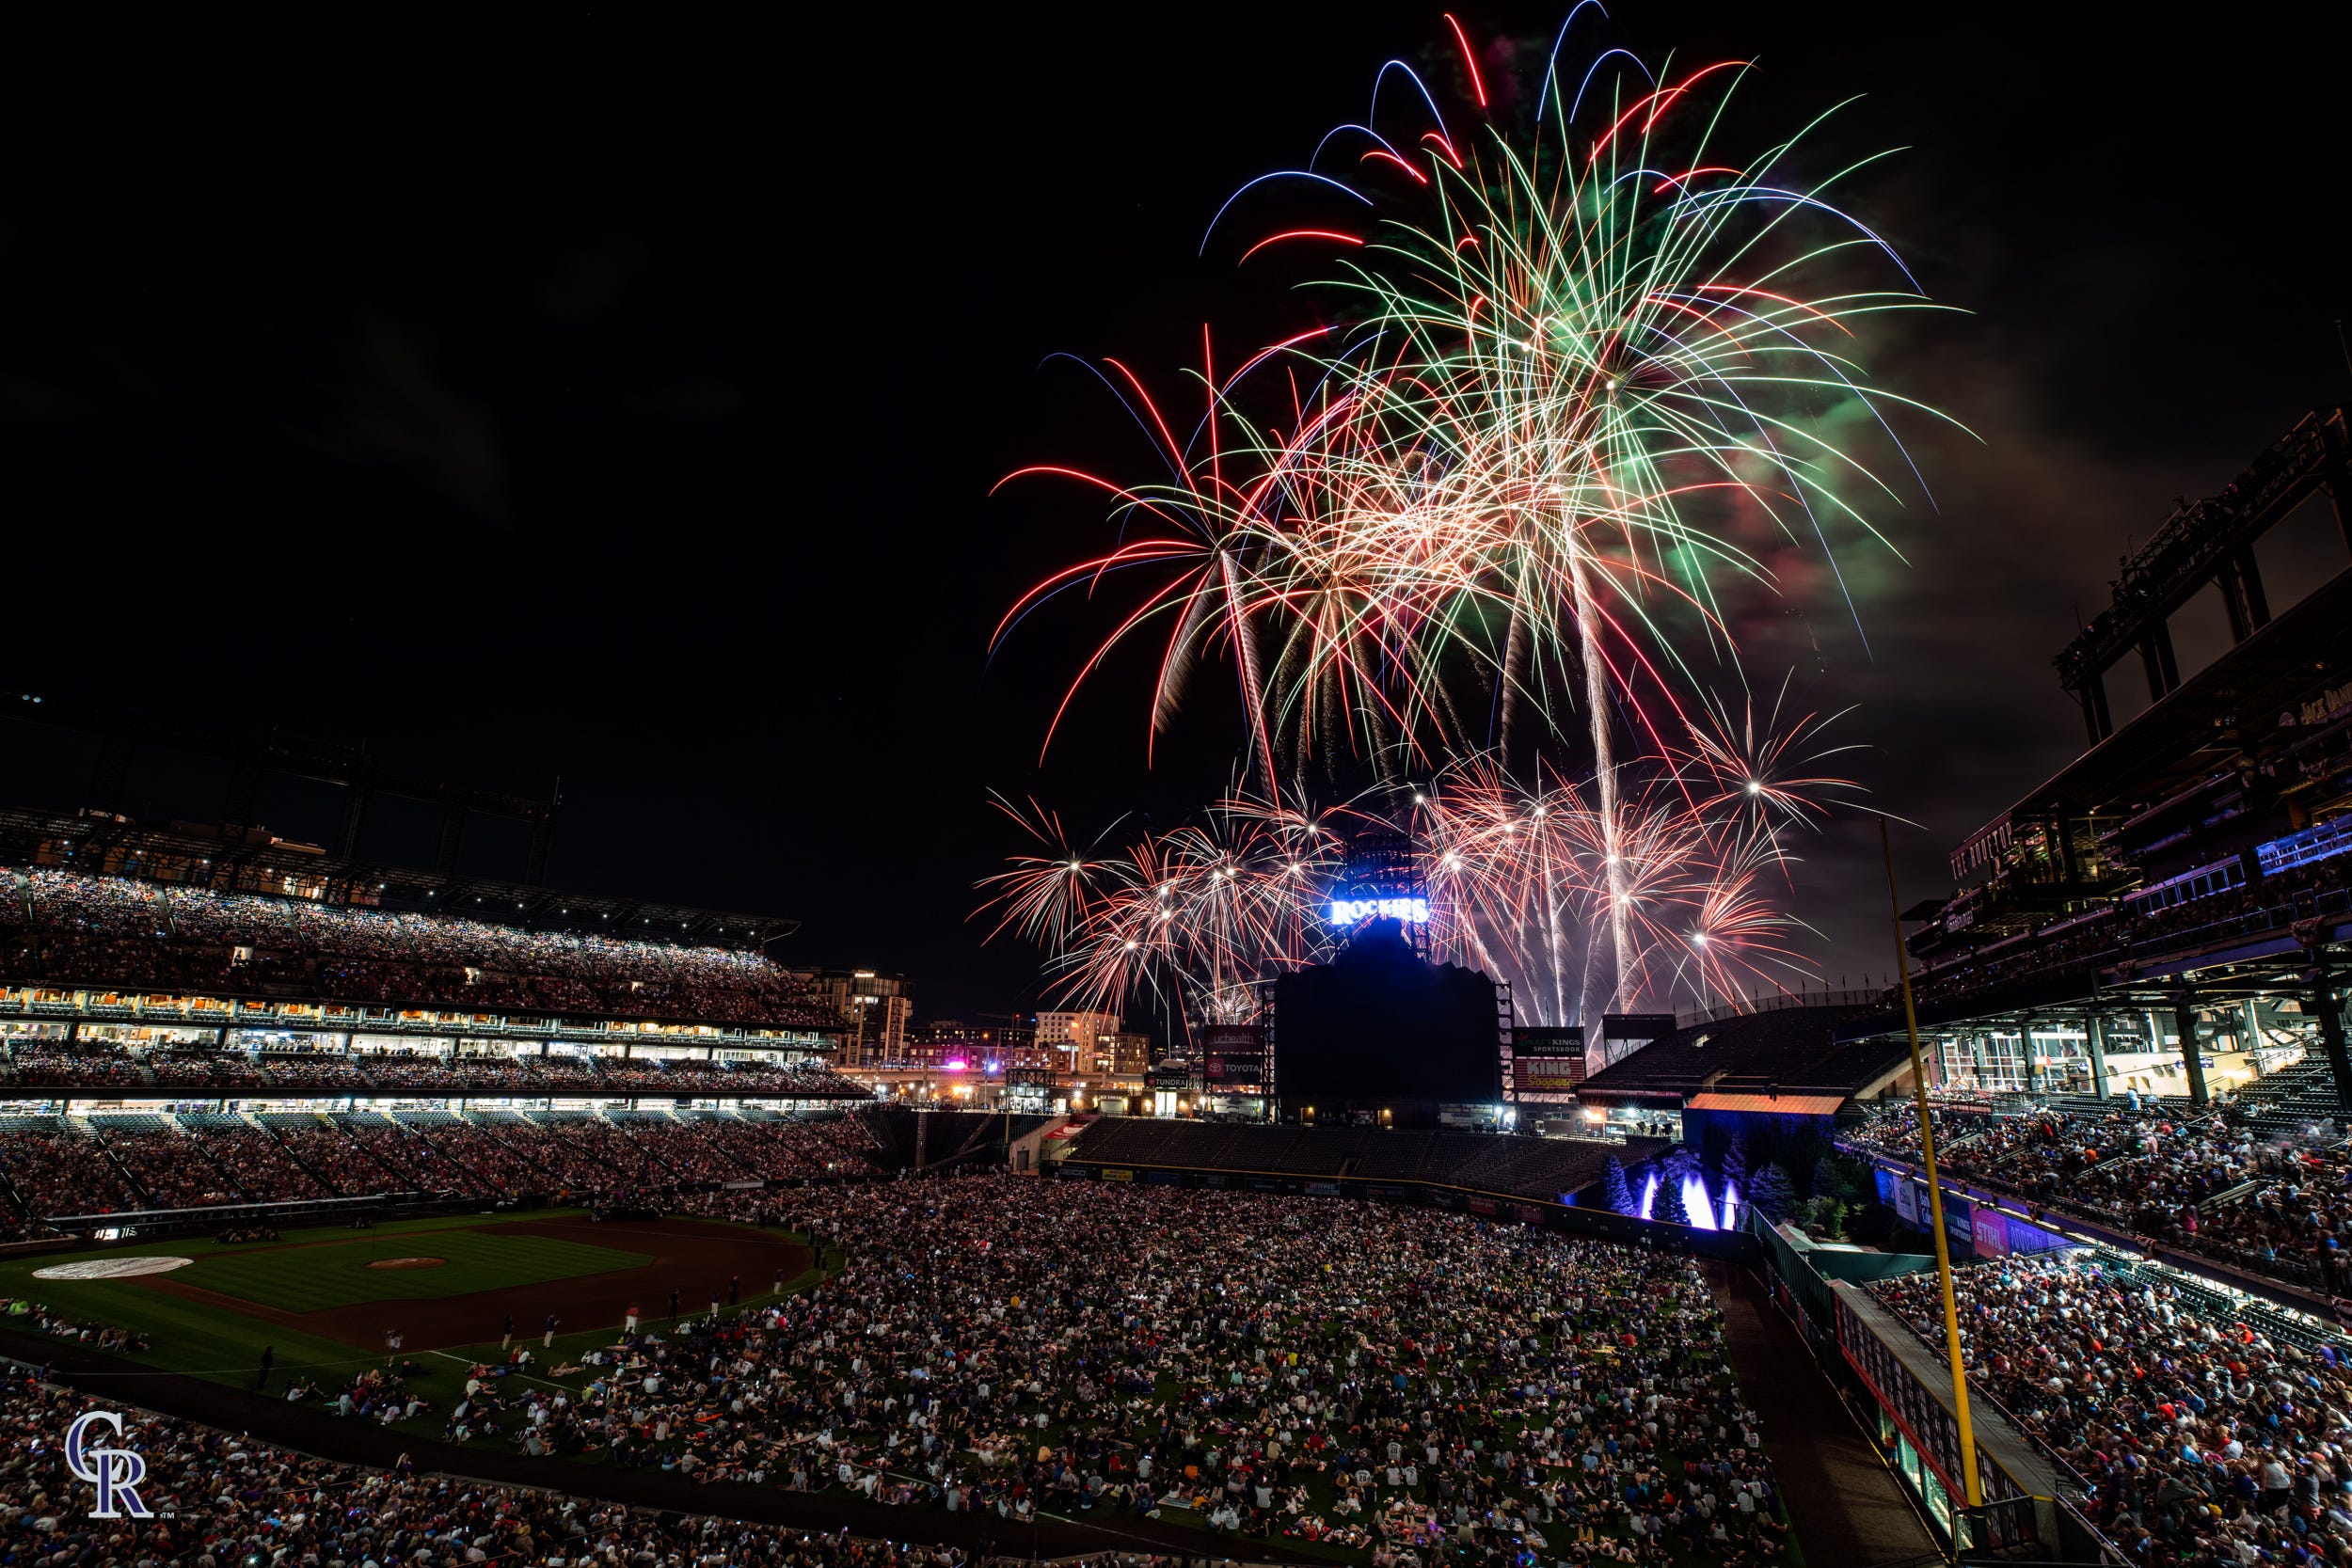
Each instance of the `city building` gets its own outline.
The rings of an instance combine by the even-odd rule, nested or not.
[[[906,981],[902,975],[858,970],[818,972],[813,977],[818,993],[850,1026],[842,1037],[840,1066],[852,1069],[904,1062],[912,1006]]]
[[[1099,1074],[1139,1077],[1149,1069],[1151,1043],[1149,1034],[1124,1030],[1097,1035],[1093,1071]]]
[[[1083,1011],[1041,1011],[1036,1015],[1036,1044],[1046,1056],[1045,1065],[1065,1072],[1095,1071],[1099,1038],[1118,1036],[1121,1021],[1116,1013]]]

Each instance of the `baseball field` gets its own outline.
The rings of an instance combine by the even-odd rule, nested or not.
[[[799,1236],[739,1224],[689,1218],[601,1223],[576,1210],[408,1219],[358,1231],[342,1226],[285,1232],[277,1242],[223,1243],[209,1238],[184,1238],[12,1258],[0,1262],[8,1352],[35,1359],[33,1303],[77,1323],[119,1326],[147,1338],[147,1348],[119,1353],[133,1366],[256,1388],[266,1356],[272,1393],[304,1378],[330,1393],[365,1367],[385,1363],[390,1334],[398,1333],[411,1387],[446,1411],[474,1360],[497,1359],[508,1326],[545,1369],[612,1340],[632,1306],[648,1322],[707,1311],[712,1303],[750,1305],[803,1288],[819,1275]],[[125,1369],[125,1395],[135,1399],[138,1370]],[[544,1345],[550,1315],[556,1319],[554,1345]]]

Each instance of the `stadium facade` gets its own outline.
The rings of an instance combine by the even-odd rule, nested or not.
[[[2352,1107],[2343,1022],[2344,955],[2352,919],[2352,484],[2344,409],[2310,414],[2215,497],[2181,505],[2122,571],[2111,604],[2056,659],[2061,682],[2082,704],[2090,749],[1952,850],[1953,895],[1909,910],[1922,1022],[1931,1027],[1932,1079],[1945,1089],[1980,1094],[2179,1095],[2201,1106],[2224,1090],[2277,1103],[2284,1116]],[[2268,545],[2310,544],[2314,533],[2328,540],[2331,564],[2290,604],[2262,570]],[[2221,601],[2229,642],[2204,668],[2183,671],[2173,628],[2201,599]],[[2149,699],[2143,711],[2117,724],[2119,663],[2137,663]]]

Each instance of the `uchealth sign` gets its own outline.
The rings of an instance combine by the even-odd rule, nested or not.
[[[94,1435],[102,1426],[119,1441],[122,1433],[122,1418],[117,1412],[92,1411],[80,1416],[69,1429],[65,1441],[65,1457],[69,1470],[77,1479],[96,1486],[97,1505],[88,1516],[96,1519],[153,1518],[136,1490],[147,1475],[144,1457],[128,1448],[99,1446]]]

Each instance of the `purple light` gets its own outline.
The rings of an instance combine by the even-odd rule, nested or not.
[[[969,1063],[965,1058],[954,1058],[946,1061],[943,1064],[943,1070],[951,1072],[968,1070]]]
[[[1647,1221],[1653,1218],[1653,1205],[1659,1183],[1659,1176],[1654,1170],[1646,1177],[1639,1206],[1639,1218]]]
[[[1704,1180],[1697,1175],[1684,1175],[1681,1184],[1682,1197],[1690,1224],[1695,1228],[1711,1231],[1718,1228]]]

